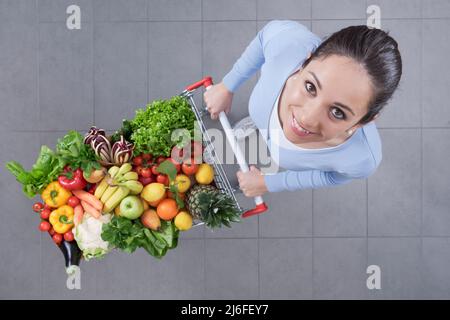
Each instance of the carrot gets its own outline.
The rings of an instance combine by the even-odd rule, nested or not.
[[[90,214],[95,218],[97,219],[100,218],[101,214],[100,212],[93,207],[88,203],[83,200],[81,200],[81,204],[85,211],[86,212]]]
[[[77,205],[74,209],[74,225],[76,226],[80,224],[82,220],[84,213],[83,207],[81,205]]]
[[[93,195],[85,191],[81,190],[72,190],[72,193],[79,199],[84,201],[97,210],[101,212],[103,208],[103,206],[102,202]]]

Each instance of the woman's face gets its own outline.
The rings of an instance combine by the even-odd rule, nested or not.
[[[350,135],[347,131],[352,130],[353,132],[359,127],[358,122],[368,111],[368,103],[372,94],[371,82],[364,68],[349,58],[333,55],[322,60],[314,59],[304,68],[293,74],[286,82],[280,103],[282,108],[280,114],[283,125],[283,130],[287,139],[296,144],[320,142],[332,143],[346,140]],[[310,135],[301,132],[300,126],[309,131]]]

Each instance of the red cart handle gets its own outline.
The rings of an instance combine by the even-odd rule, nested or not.
[[[238,162],[242,172],[248,172],[249,168],[244,157],[240,148],[236,142],[236,139],[233,133],[233,131],[226,115],[225,112],[220,112],[219,119],[224,130],[226,134],[227,139],[231,146]],[[254,197],[255,204],[255,208],[247,211],[242,214],[242,217],[245,218],[262,213],[268,210],[267,206],[264,202],[262,196]],[[201,80],[185,88],[187,91],[191,91],[199,87],[204,86],[207,91],[213,84],[212,78],[209,75]]]

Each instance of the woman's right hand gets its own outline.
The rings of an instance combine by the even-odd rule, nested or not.
[[[230,112],[233,96],[233,92],[229,91],[227,87],[222,82],[218,83],[220,84],[212,85],[209,89],[205,91],[204,95],[204,99],[207,109],[211,116],[211,119],[215,120],[219,117],[219,113],[223,111],[228,114]]]

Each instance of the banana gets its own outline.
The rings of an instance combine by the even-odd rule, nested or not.
[[[115,178],[116,177],[118,173],[120,168],[117,166],[112,166],[108,171],[108,173],[111,178]]]
[[[119,184],[120,186],[128,188],[130,190],[130,194],[136,195],[140,193],[143,189],[143,184],[138,181],[133,180],[129,180]]]
[[[101,197],[100,201],[103,203],[106,203],[109,199],[115,192],[118,188],[118,186],[109,186],[106,190]]]
[[[122,176],[121,182],[127,181],[130,180],[138,180],[138,176],[137,172],[131,171],[129,172],[128,172]]]
[[[104,192],[105,192],[109,185],[108,186],[107,180],[108,176],[106,176],[97,186],[96,191],[95,189],[94,196],[98,199],[100,199],[102,196]]]
[[[104,205],[103,210],[103,212],[108,213],[110,213],[113,209],[119,205],[119,204],[129,193],[130,192],[128,188],[120,186],[114,193],[107,201]]]
[[[114,178],[122,176],[128,172],[130,172],[132,169],[132,165],[129,163],[124,163],[120,168],[117,174]]]

